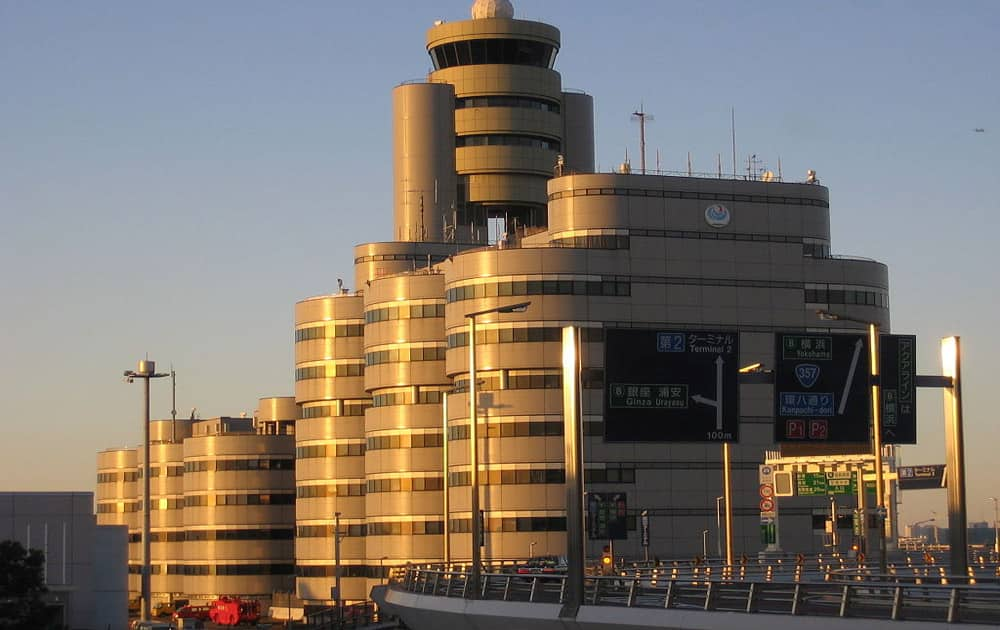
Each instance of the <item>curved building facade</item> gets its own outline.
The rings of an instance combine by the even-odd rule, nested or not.
[[[299,596],[310,602],[330,604],[336,573],[335,524],[340,517],[341,597],[346,600],[367,600],[369,569],[365,562],[365,412],[371,405],[371,398],[364,386],[364,317],[362,296],[343,294],[313,297],[298,303],[295,310],[296,401],[302,410],[296,433],[296,568]]]
[[[192,600],[208,600],[220,595],[231,595],[268,601],[273,591],[288,590],[294,585],[293,553],[295,513],[295,455],[294,436],[289,434],[257,434],[252,419],[223,417],[194,423],[192,436],[183,442],[184,527],[186,532],[183,555],[185,566],[184,590]]]

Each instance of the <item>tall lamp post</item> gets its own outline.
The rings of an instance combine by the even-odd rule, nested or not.
[[[880,370],[879,344],[880,328],[878,323],[858,319],[821,310],[815,311],[820,319],[844,321],[867,325],[869,334],[871,398],[872,402],[872,447],[875,465],[876,503],[876,510],[878,526],[879,554],[879,565],[880,575],[887,575],[887,549],[885,529],[885,522],[887,514],[883,473],[882,449],[881,392],[879,380]],[[863,477],[860,492],[863,492]]]
[[[136,378],[144,380],[143,446],[144,450],[143,469],[143,511],[141,569],[141,598],[140,621],[146,621],[150,619],[151,590],[150,585],[150,496],[150,379],[170,376],[170,373],[155,373],[155,361],[145,360],[139,360],[136,371],[128,370],[124,371],[124,379],[130,384]]]
[[[721,507],[722,503],[725,499],[725,496],[719,496],[715,498],[716,504],[716,514],[717,536],[717,554],[720,559],[723,557],[722,548],[722,540],[723,536],[722,527],[722,511]]]
[[[471,588],[467,591],[467,596],[478,600],[481,575],[481,548],[485,523],[480,524],[480,494],[478,474],[478,456],[476,370],[476,320],[480,315],[522,312],[532,303],[529,301],[501,306],[465,314],[469,324],[468,332],[469,382],[468,389],[470,413],[470,487],[471,497],[470,502],[471,528],[471,562],[472,566],[469,580]]]
[[[993,501],[994,513],[994,553],[996,558],[1000,561],[1000,529],[998,529],[998,516],[1000,516],[1000,510],[998,510],[998,497],[990,497],[989,500]]]

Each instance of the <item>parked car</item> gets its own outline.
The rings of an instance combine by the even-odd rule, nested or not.
[[[185,605],[177,610],[172,616],[173,621],[180,619],[196,619],[203,622],[209,620],[209,613],[212,607],[208,605]]]
[[[521,575],[546,574],[565,574],[568,568],[566,556],[549,555],[532,557],[525,563],[517,567],[517,573]]]

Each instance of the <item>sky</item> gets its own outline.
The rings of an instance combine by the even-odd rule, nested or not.
[[[179,417],[252,414],[260,397],[293,395],[293,306],[300,299],[336,291],[336,278],[351,282],[354,244],[391,239],[391,89],[430,71],[423,36],[435,19],[467,19],[470,0],[354,2],[228,0],[172,2],[0,0],[0,387],[5,415],[0,450],[0,486],[5,490],[94,490],[97,451],[141,442],[141,384],[123,384],[121,374],[146,356],[176,373]],[[995,260],[999,204],[994,189],[1000,133],[1000,2],[986,1],[727,2],[515,0],[516,17],[547,22],[562,29],[562,48],[556,64],[566,88],[583,89],[595,98],[598,169],[609,170],[629,155],[638,164],[638,128],[629,115],[641,106],[654,117],[646,126],[648,165],[677,170],[714,171],[718,154],[731,165],[730,111],[734,109],[738,161],[751,154],[792,182],[813,168],[830,191],[833,253],[875,258],[889,265],[892,331],[918,335],[918,374],[940,374],[939,339],[957,333],[962,339],[969,519],[991,521],[1000,483],[992,458],[996,456],[994,365],[1000,350],[995,328],[1000,288]],[[902,448],[903,464],[944,463],[941,390],[919,391],[919,445]],[[944,490],[904,492],[900,522],[946,518]],[[153,416],[170,417],[170,385],[167,379],[153,382]]]

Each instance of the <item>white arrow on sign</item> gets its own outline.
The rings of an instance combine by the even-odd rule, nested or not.
[[[849,395],[860,355],[861,350],[863,346],[863,342],[861,338],[859,338],[856,343],[855,348],[847,378],[838,411],[838,415],[843,415]]]
[[[716,430],[721,431],[723,428],[723,410],[722,406],[723,368],[724,361],[720,354],[715,361],[716,367],[716,390],[715,395],[719,398],[713,400],[696,394],[691,397],[692,401],[709,406],[715,407],[716,411]]]

